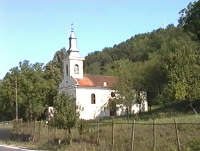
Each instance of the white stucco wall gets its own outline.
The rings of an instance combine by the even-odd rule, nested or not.
[[[76,86],[76,81],[74,78],[70,77],[66,76],[68,77],[65,77],[60,85],[60,92],[64,92],[76,98],[76,104],[79,108],[80,118],[83,119],[89,120],[90,119],[94,119],[99,117],[103,117],[110,116],[110,111],[107,106],[108,106],[108,101],[111,97],[111,92],[113,92],[113,90],[107,88],[91,87],[82,87]],[[141,104],[134,104],[131,109],[131,114],[136,114],[140,112],[144,112],[148,111],[148,105],[146,99],[146,94],[145,92],[141,92],[140,96],[143,100]],[[116,113],[117,116],[124,115],[126,114],[126,107],[121,104],[117,104],[117,108]],[[93,94],[94,92],[96,100],[95,104],[91,104],[91,94]]]
[[[78,106],[78,110],[80,114],[80,118],[85,120],[94,119],[100,117],[106,117],[110,116],[110,111],[108,107],[108,101],[111,96],[111,92],[113,92],[113,90],[108,89],[104,88],[92,87],[64,87],[66,88],[62,88],[61,92],[64,92],[76,98],[76,105]],[[145,100],[140,104],[134,104],[131,108],[131,114],[136,114],[140,112],[147,112],[148,110],[148,106],[147,102],[145,98],[142,98]],[[126,115],[126,107],[122,104],[118,104],[116,105],[117,109],[116,112],[116,116]],[[95,104],[92,104],[91,101],[91,94],[95,94]],[[70,84],[74,82],[69,82]]]
[[[100,88],[93,88],[87,87],[89,88],[84,87],[80,87],[76,89],[76,103],[80,108],[81,106],[82,110],[80,110],[80,118],[83,119],[93,119],[97,117],[101,117],[110,116],[110,113],[108,109],[106,109],[107,104],[112,90]],[[95,104],[91,104],[91,94],[94,93],[95,95],[96,100]]]
[[[134,104],[132,105],[130,113],[132,114],[136,114],[142,112],[147,112],[148,110],[148,105],[147,101],[144,101],[140,104]],[[116,114],[117,116],[126,115],[126,107],[122,104],[118,104],[116,105],[117,109]]]
[[[111,93],[113,90],[103,88],[89,87],[79,87],[75,90],[76,92],[76,104],[77,104],[79,108],[80,118],[83,119],[89,120],[90,119],[94,119],[100,117],[105,117],[110,116],[110,111],[107,107],[109,98],[111,97]],[[148,105],[146,100],[145,100],[140,104],[134,104],[131,109],[131,113],[134,114],[136,114],[140,112],[144,112],[148,111]],[[127,114],[126,113],[126,107],[122,105],[118,104],[117,103],[117,108],[116,115],[118,116]],[[91,94],[94,92],[96,101],[95,104],[91,104]]]

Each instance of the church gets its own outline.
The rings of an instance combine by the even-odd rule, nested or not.
[[[126,108],[122,105],[117,104],[117,110],[113,111],[109,110],[108,105],[108,101],[114,97],[114,90],[111,89],[112,85],[116,83],[117,79],[116,77],[99,75],[91,75],[83,73],[83,65],[84,57],[81,56],[77,47],[77,39],[74,31],[72,28],[69,40],[69,45],[68,54],[63,61],[63,78],[61,83],[59,87],[60,92],[63,92],[74,97],[80,114],[80,118],[86,120],[115,115],[119,116],[126,114]],[[146,95],[143,95],[143,100],[141,104],[134,104],[132,107],[132,113],[137,113],[141,111],[147,111],[148,109],[146,98]]]

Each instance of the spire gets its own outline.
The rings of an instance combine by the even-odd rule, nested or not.
[[[71,32],[74,32],[74,26],[73,28],[74,24],[72,22],[71,27]]]
[[[69,51],[77,51],[78,52],[79,51],[77,47],[77,39],[74,32],[74,27],[73,26],[75,25],[71,24],[71,31],[69,39]]]

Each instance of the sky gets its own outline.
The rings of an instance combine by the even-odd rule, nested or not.
[[[189,4],[189,2],[194,2],[194,0],[0,0],[0,79],[3,79],[6,73],[12,68],[19,65],[19,61],[28,60],[32,63],[47,63],[52,59],[56,51],[57,51],[64,47],[68,50],[68,39],[70,32],[70,25],[74,23],[75,32],[78,39],[78,47],[82,56],[87,56],[87,54],[96,51],[100,51],[106,47],[111,47],[116,44],[123,42],[135,35],[143,33],[150,32],[159,28],[164,28],[169,24],[178,25],[179,12]]]

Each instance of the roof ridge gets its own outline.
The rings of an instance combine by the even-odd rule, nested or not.
[[[107,88],[114,84],[117,80],[117,78],[113,76],[96,75],[85,74],[84,73],[83,79],[77,79],[78,81],[79,86],[88,86],[101,87],[105,87],[103,88],[107,87]]]
[[[92,74],[83,74],[86,75],[94,76],[98,76],[111,77],[115,77],[115,76],[103,75],[98,75],[94,74],[96,75]]]

